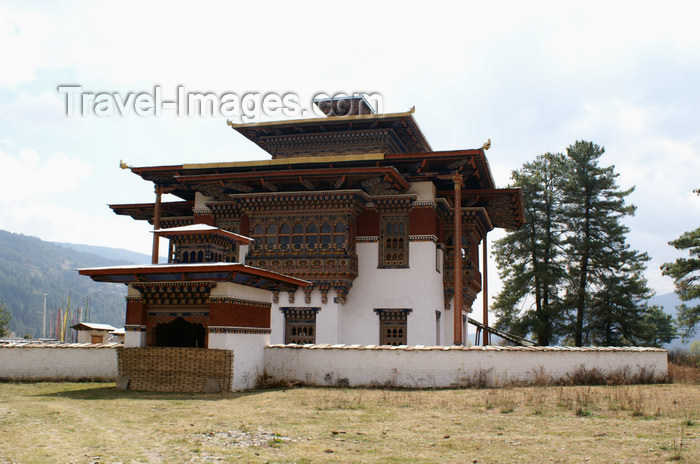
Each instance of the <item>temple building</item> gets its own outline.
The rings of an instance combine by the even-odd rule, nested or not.
[[[465,343],[467,316],[477,295],[486,286],[486,246],[478,248],[493,228],[516,229],[524,222],[521,190],[496,187],[485,156],[488,144],[476,149],[433,151],[411,112],[378,115],[362,97],[345,99],[317,101],[327,117],[228,125],[271,155],[269,160],[128,167],[134,173],[155,186],[155,203],[110,205],[114,213],[150,222],[154,228],[154,259],[151,265],[80,270],[96,280],[128,283],[125,346],[182,346],[224,348],[230,345],[221,335],[258,334],[265,343],[396,345],[444,345]],[[167,263],[157,263],[160,238],[168,241]],[[162,202],[162,194],[173,194],[179,201]]]

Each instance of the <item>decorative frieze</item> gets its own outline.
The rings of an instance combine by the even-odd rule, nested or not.
[[[209,307],[184,307],[162,306],[150,306],[146,314],[150,317],[161,317],[159,318],[168,317],[209,317]]]
[[[358,189],[350,190],[335,190],[300,192],[276,192],[249,194],[231,194],[229,198],[237,203],[237,207],[247,212],[258,211],[289,211],[318,210],[326,211],[331,210],[343,210],[358,213],[371,198],[364,192]],[[218,206],[211,203],[212,209],[216,210]]]
[[[372,201],[380,211],[395,210],[408,211],[416,200],[416,195],[409,194],[411,195],[384,195],[372,196]]]
[[[140,283],[132,283],[131,286],[141,292],[141,298],[143,302],[149,305],[203,305],[208,303],[210,290],[216,286],[216,282],[182,282],[176,283],[172,282],[168,283]]]
[[[209,298],[211,302],[221,303],[225,303],[241,305],[245,305],[252,308],[267,309],[271,307],[270,303],[251,300],[247,300],[243,299],[233,298],[225,296],[213,296]],[[278,291],[274,293],[279,293]]]
[[[144,332],[146,331],[146,327],[145,325],[131,324],[126,324],[128,325],[124,325],[124,328],[125,332]]]
[[[208,326],[208,333],[213,334],[269,334],[272,330],[268,328],[240,327],[217,326]]]
[[[437,236],[433,235],[409,235],[409,241],[424,242],[433,242],[437,244],[438,240]]]

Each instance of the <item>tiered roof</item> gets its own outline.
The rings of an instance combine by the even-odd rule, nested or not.
[[[420,130],[411,112],[390,114],[358,114],[298,120],[229,125],[272,155],[270,160],[235,162],[202,163],[130,168],[135,173],[185,201],[163,202],[161,209],[161,218],[191,216],[196,191],[220,201],[230,200],[232,195],[278,192],[294,192],[359,189],[370,195],[406,193],[411,182],[428,181],[433,182],[440,197],[451,198],[455,172],[462,178],[462,207],[482,207],[486,209],[494,226],[511,229],[519,227],[525,222],[521,190],[496,188],[483,148],[463,150],[433,151]],[[109,205],[118,214],[151,221],[154,213],[154,204]]]

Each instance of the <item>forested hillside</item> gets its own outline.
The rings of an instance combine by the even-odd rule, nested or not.
[[[39,338],[42,334],[42,321],[44,294],[47,294],[47,319],[60,308],[65,309],[69,294],[71,311],[81,307],[81,314],[85,314],[86,303],[89,303],[90,321],[110,324],[119,327],[123,326],[126,289],[125,285],[93,282],[90,278],[79,275],[76,269],[83,267],[93,267],[123,264],[128,262],[107,259],[91,253],[82,252],[32,237],[0,230],[0,301],[5,303],[12,314],[10,329],[19,336],[30,335]]]

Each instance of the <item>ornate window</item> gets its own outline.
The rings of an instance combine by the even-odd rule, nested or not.
[[[288,224],[284,223],[280,228],[279,235],[279,244],[281,249],[288,249],[289,247],[291,233],[291,229]]]
[[[380,320],[380,326],[379,341],[380,345],[387,345],[398,346],[407,344],[407,316],[413,310],[409,309],[374,309],[378,315]]]
[[[263,245],[263,239],[264,233],[262,225],[258,224],[256,224],[253,229],[252,237],[254,240],[253,248],[257,249],[261,249]]]
[[[379,267],[408,267],[408,215],[383,215],[381,221],[379,255]]]
[[[276,246],[278,238],[278,226],[275,224],[271,224],[267,226],[266,233],[265,241],[267,249],[271,249]]]
[[[285,344],[312,344],[316,343],[316,313],[320,308],[286,308],[279,308],[284,312],[285,318]]]
[[[338,223],[335,225],[334,232],[334,243],[336,247],[339,247],[345,244],[345,225],[342,223]]]
[[[327,248],[330,246],[332,239],[332,230],[331,226],[328,222],[324,222],[321,226],[320,233],[320,238],[321,244],[323,248]]]
[[[293,249],[298,250],[302,249],[304,245],[304,227],[301,223],[294,224],[292,239]]]
[[[274,252],[290,250],[295,253],[318,249],[326,250],[337,249],[345,249],[347,242],[347,225],[343,222],[337,222],[316,216],[317,217],[301,217],[293,218],[299,222],[289,223],[272,222],[278,218],[261,218],[259,222],[253,225],[251,235],[255,241],[253,249],[257,251]]]
[[[315,248],[318,242],[318,228],[316,224],[312,223],[307,226],[306,244],[310,248]]]

